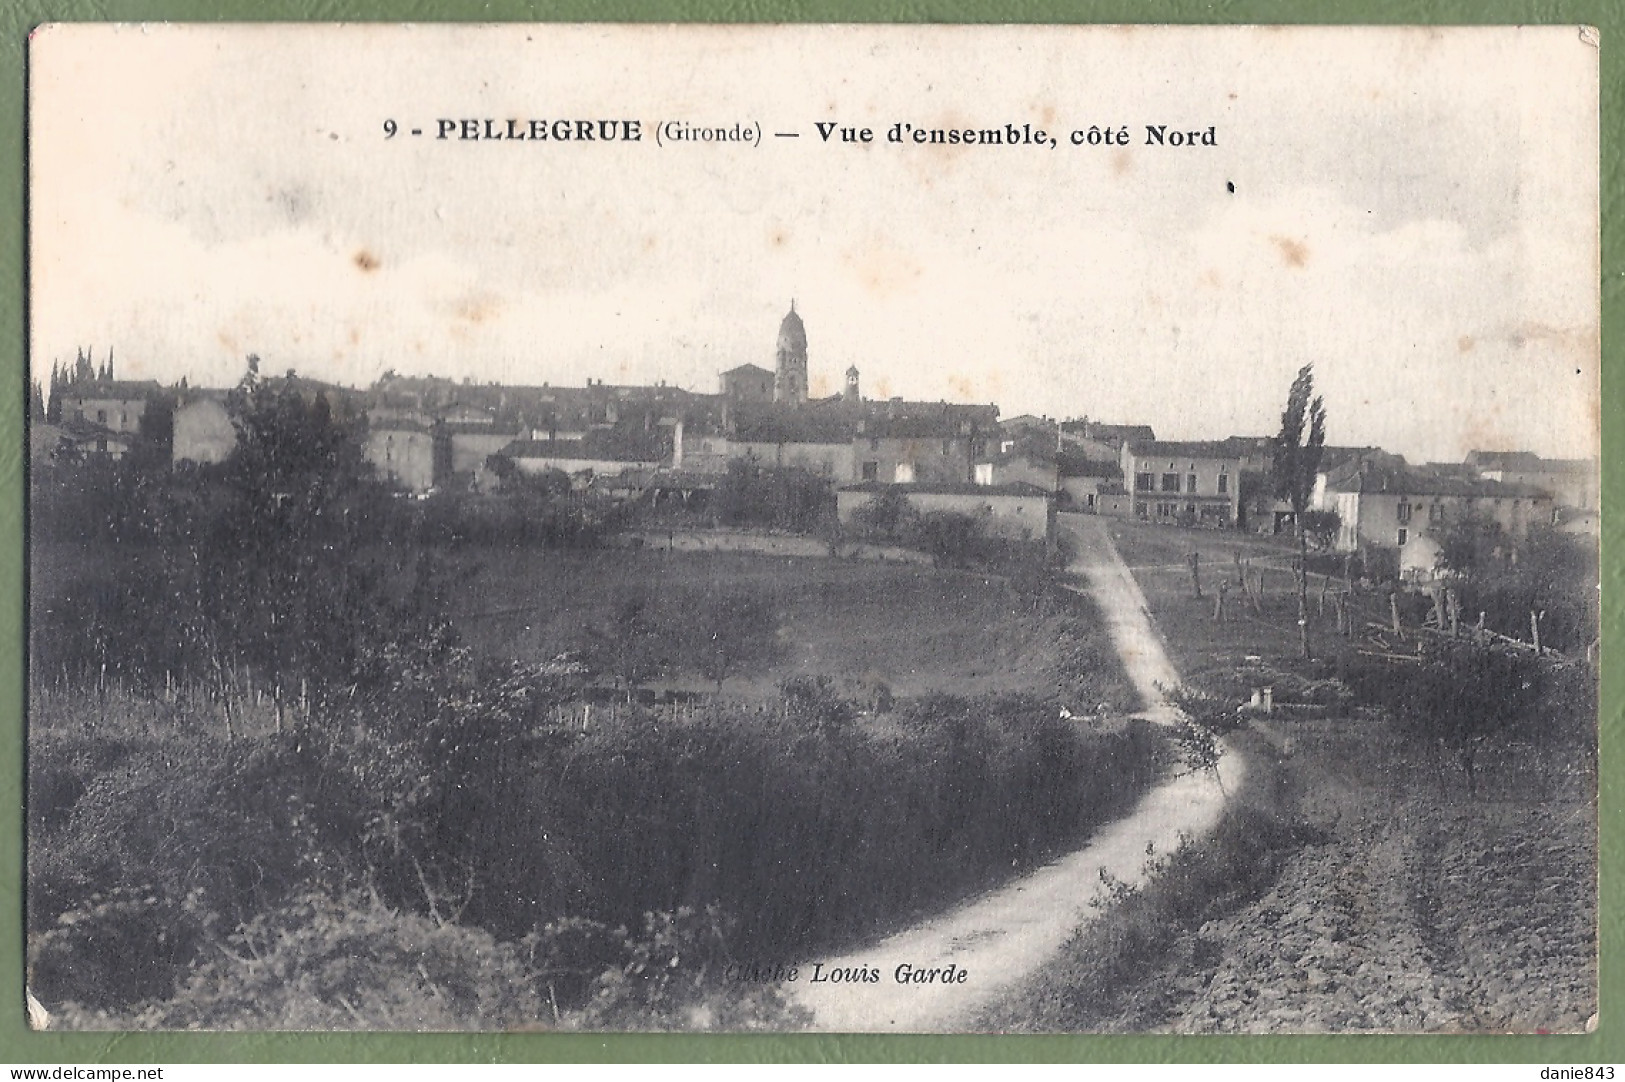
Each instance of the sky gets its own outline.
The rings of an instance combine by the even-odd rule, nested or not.
[[[120,376],[229,386],[255,353],[266,370],[364,386],[386,371],[526,384],[657,383],[714,393],[719,371],[747,362],[771,367],[778,324],[793,299],[806,324],[812,393],[835,393],[856,364],[866,396],[997,403],[1003,412],[1151,424],[1163,439],[1274,433],[1294,373],[1313,363],[1333,443],[1383,446],[1418,461],[1459,459],[1470,449],[1524,449],[1567,458],[1598,453],[1597,51],[1574,28],[1398,29],[775,27],[61,26],[38,30],[30,48],[31,360],[37,377],[82,347],[114,352]],[[637,119],[641,143],[437,140],[439,120]],[[918,146],[885,139],[893,123],[928,127],[1029,125],[1057,136],[1051,146]],[[656,142],[667,121],[764,132],[758,142]],[[1213,133],[1214,146],[1145,146],[1146,125]],[[1092,125],[1128,130],[1128,146],[1072,145]],[[819,121],[873,131],[870,144],[819,138]]]

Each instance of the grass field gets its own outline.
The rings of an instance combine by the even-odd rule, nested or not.
[[[1135,576],[1177,668],[1188,681],[1200,686],[1208,675],[1228,670],[1243,658],[1251,655],[1293,669],[1300,659],[1295,578],[1290,566],[1297,549],[1290,538],[1121,522],[1111,525],[1112,540]],[[1309,614],[1312,647],[1317,657],[1332,657],[1345,646],[1337,637],[1335,610],[1330,598],[1320,603],[1321,576],[1310,575]],[[1238,585],[1235,555],[1249,562],[1253,574],[1263,571],[1263,590],[1256,611]],[[1358,622],[1387,619],[1385,596],[1356,594],[1351,607]],[[1202,598],[1194,597],[1187,556],[1198,552]],[[1214,621],[1215,595],[1221,582],[1229,583],[1222,623]],[[1335,592],[1341,583],[1333,579],[1329,589]]]
[[[653,618],[680,636],[706,594],[718,589],[745,590],[770,598],[783,651],[765,670],[729,679],[724,690],[739,696],[764,692],[794,674],[828,675],[836,680],[883,681],[900,697],[935,691],[962,694],[1053,688],[1065,663],[1058,650],[1058,623],[1095,624],[1087,600],[1066,601],[1069,611],[1036,613],[1033,597],[994,577],[899,564],[727,553],[667,553],[624,550],[586,553],[533,550],[464,550],[459,558],[468,577],[454,601],[455,619],[466,641],[483,653],[529,661],[542,660],[582,643],[586,626],[602,619],[627,597],[646,593]],[[703,680],[679,675],[669,682],[703,688]]]
[[[691,1025],[673,1004],[712,995],[729,1010],[749,1008],[753,987],[721,985],[709,949],[741,959],[792,960],[897,928],[1051,859],[1126,811],[1168,766],[1168,745],[1149,723],[1124,719],[1066,720],[1046,691],[1080,711],[1133,698],[1092,603],[1046,580],[1024,582],[898,563],[726,554],[453,547],[434,552],[452,618],[479,659],[451,650],[433,674],[393,664],[354,700],[335,695],[281,729],[262,702],[263,680],[239,664],[237,694],[217,703],[192,686],[144,699],[137,686],[75,674],[33,690],[30,744],[30,955],[36,991],[67,1027],[129,1028],[138,1008],[144,1025],[282,1028],[370,1019],[385,1028],[531,1024],[548,1013],[527,999],[491,1016],[480,1004],[437,1015],[455,988],[481,988],[494,958],[503,972],[489,987],[544,990],[555,1013],[554,978],[566,973],[562,1011],[601,1007],[600,984],[614,978],[624,1013],[593,1022],[613,1028]],[[775,659],[726,683],[723,697],[654,707],[593,704],[565,726],[552,697],[582,694],[539,673],[506,673],[481,659],[551,660],[636,598],[659,639],[696,635],[704,600],[717,590],[767,601],[763,631],[783,644]],[[117,559],[145,562],[152,552],[42,552],[32,586],[46,606]],[[277,985],[302,989],[294,1003],[254,987],[218,940],[240,926],[285,945]],[[833,687],[779,685],[793,673],[831,677]],[[697,673],[678,674],[680,687],[712,690]],[[893,696],[859,694],[874,681],[889,684]]]

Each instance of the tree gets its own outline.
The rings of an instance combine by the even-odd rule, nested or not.
[[[950,511],[937,511],[920,515],[915,525],[917,544],[932,556],[937,566],[960,567],[968,565],[985,546],[986,535],[983,520],[976,516]]]
[[[131,460],[139,468],[148,470],[167,467],[172,459],[175,397],[167,391],[150,396],[139,419],[138,430],[140,438],[132,448]]]
[[[714,681],[719,695],[726,678],[748,665],[771,660],[779,651],[777,620],[769,599],[753,594],[720,591],[708,594],[699,609],[696,633],[696,667],[701,674]]]
[[[1323,552],[1334,546],[1341,527],[1341,517],[1335,510],[1309,510],[1303,513],[1304,529],[1314,549]]]
[[[1492,570],[1498,552],[1505,541],[1501,524],[1482,512],[1471,510],[1452,517],[1441,525],[1430,530],[1429,535],[1438,545],[1436,568],[1450,571],[1470,580]]]
[[[1325,440],[1325,411],[1322,398],[1314,394],[1312,365],[1304,365],[1292,383],[1273,450],[1272,480],[1275,497],[1288,501],[1292,509],[1299,550],[1297,569],[1298,617],[1302,655],[1307,660],[1311,655],[1308,625],[1307,581],[1308,534],[1305,517],[1318,473]]]
[[[633,701],[638,687],[666,670],[668,663],[664,630],[651,611],[648,597],[639,590],[634,590],[618,601],[600,621],[586,628],[588,664],[593,671],[609,675],[621,685],[629,703]]]
[[[853,523],[864,536],[874,539],[891,541],[900,539],[918,516],[903,489],[888,486],[879,490],[868,502],[855,510],[853,514]]]
[[[250,357],[245,375],[226,403],[238,439],[223,471],[225,507],[213,520],[204,545],[215,579],[210,588],[223,622],[222,637],[236,645],[235,654],[267,679],[279,720],[290,700],[346,685],[366,645],[396,635],[380,610],[390,608],[381,570],[365,557],[366,540],[357,524],[377,489],[363,456],[358,425],[337,419],[321,395],[307,400],[292,372],[277,382],[260,378],[258,357]]]
[[[53,362],[48,391],[45,419],[46,423],[54,425],[62,423],[62,397],[66,390],[68,383],[67,374],[57,363]]]

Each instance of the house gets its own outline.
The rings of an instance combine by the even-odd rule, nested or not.
[[[1035,452],[1015,450],[1007,452],[988,453],[978,456],[973,466],[973,480],[977,485],[994,486],[1020,482],[1056,493],[1060,488],[1057,458],[1054,454],[1046,455]]]
[[[69,419],[58,426],[44,426],[56,432],[56,444],[50,456],[60,461],[120,460],[129,454],[138,439],[134,433],[117,431],[95,423]]]
[[[1531,486],[1411,468],[1398,456],[1382,455],[1355,459],[1328,473],[1317,486],[1315,506],[1336,511],[1341,521],[1336,546],[1339,551],[1352,552],[1370,548],[1397,552],[1401,575],[1431,574],[1440,548],[1435,538],[1442,528],[1468,514],[1479,515],[1496,523],[1511,538],[1522,538],[1532,525],[1553,523],[1554,501],[1548,493]]]
[[[966,482],[936,482],[890,484],[871,481],[841,487],[837,491],[837,514],[841,523],[850,523],[858,511],[868,505],[880,492],[893,491],[902,493],[917,513],[950,512],[981,518],[988,534],[1009,539],[1049,543],[1053,536],[1055,509],[1054,492],[1021,482],[999,485],[982,485]]]
[[[971,484],[975,460],[986,454],[990,443],[997,438],[997,407],[912,403],[895,400],[865,416],[852,442],[858,481],[904,484]]]
[[[1258,534],[1288,534],[1294,530],[1294,512],[1290,501],[1277,496],[1272,488],[1273,439],[1266,437],[1232,437],[1224,442],[1242,450],[1242,465],[1240,525]],[[1357,447],[1324,445],[1316,475],[1318,487],[1326,475],[1351,461],[1366,458],[1377,460],[1390,457],[1378,448],[1369,446]],[[1317,506],[1312,493],[1308,510],[1326,510]]]
[[[602,446],[595,447],[588,441],[513,440],[498,453],[508,459],[519,472],[534,475],[556,470],[569,475],[575,488],[585,488],[600,478],[617,476],[629,470],[652,472],[661,465],[661,457],[637,457]]]
[[[867,481],[891,483],[934,482],[970,483],[975,459],[984,454],[996,433],[997,407],[991,406],[909,402],[897,398],[886,402],[865,402],[856,395],[793,403],[731,403],[719,436],[684,425],[681,456],[674,456],[675,467],[701,470],[719,454],[724,461],[747,460],[768,468],[803,468],[838,484]]]
[[[1132,509],[1126,488],[1123,484],[1123,471],[1118,463],[1089,457],[1076,448],[1070,447],[1056,454],[1058,495],[1060,504],[1067,509],[1092,513],[1128,515]]]
[[[720,389],[723,397],[734,401],[755,402],[772,402],[774,393],[775,371],[753,364],[746,363],[720,373]]]
[[[1121,463],[1124,477],[1132,491],[1134,517],[1156,522],[1229,527],[1235,525],[1239,517],[1241,458],[1235,447],[1223,441],[1129,441],[1123,443]]]
[[[73,423],[94,425],[115,437],[134,437],[139,433],[142,417],[152,399],[164,392],[156,381],[129,381],[96,379],[70,383],[61,390],[60,422],[65,425]]]
[[[1156,438],[1152,427],[1144,425],[1121,425],[1105,424],[1085,418],[1060,422],[1058,433],[1061,445],[1091,459],[1120,463],[1122,446],[1129,441],[1151,442]]]
[[[728,460],[746,460],[768,468],[801,468],[838,484],[855,480],[855,453],[854,436],[861,424],[861,413],[845,400],[839,398],[794,404],[774,403],[740,407],[730,411],[722,454]],[[685,454],[685,467],[693,460]]]
[[[468,475],[478,478],[482,476],[487,460],[521,437],[521,429],[515,424],[498,424],[489,419],[483,420],[444,421],[433,428],[433,433],[442,443],[439,453],[443,467],[452,475]]]
[[[1058,423],[1046,417],[1024,414],[1000,420],[999,427],[1001,436],[999,450],[1006,452],[1025,449],[1053,452],[1061,445]]]
[[[431,427],[418,421],[396,420],[377,424],[368,428],[363,447],[363,456],[373,467],[378,478],[412,493],[424,493],[434,487],[438,478],[437,466],[440,456],[437,452],[437,441]]]
[[[672,470],[693,474],[719,475],[726,472],[728,457],[728,441],[720,426],[704,416],[685,415],[676,420],[673,430]]]
[[[1485,479],[1535,487],[1551,495],[1556,506],[1584,511],[1598,511],[1600,492],[1600,473],[1597,461],[1592,459],[1545,459],[1528,452],[1496,452],[1474,451],[1467,455],[1464,464],[1478,476]]]

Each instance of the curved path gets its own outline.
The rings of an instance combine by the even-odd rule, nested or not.
[[[956,1032],[992,996],[1028,976],[1057,953],[1080,925],[1090,921],[1102,871],[1132,885],[1143,880],[1148,847],[1158,854],[1173,851],[1182,833],[1205,833],[1216,821],[1226,798],[1220,776],[1187,773],[1148,792],[1129,816],[1098,831],[1085,847],[1003,887],[865,949],[803,964],[794,983],[780,985],[792,1002],[812,1012],[811,1029],[840,1032]],[[1162,699],[1157,687],[1173,687],[1179,679],[1151,622],[1142,592],[1111,544],[1105,521],[1094,516],[1068,515],[1061,521],[1078,542],[1078,556],[1071,569],[1085,576],[1128,673],[1147,708],[1141,715],[1164,724],[1178,720],[1175,710]],[[899,966],[941,970],[951,966],[966,974],[962,983],[899,983]],[[873,982],[812,982],[815,974],[826,978],[835,970],[869,970],[879,978]],[[1233,787],[1239,780],[1241,763],[1230,755],[1221,764],[1222,782]]]

